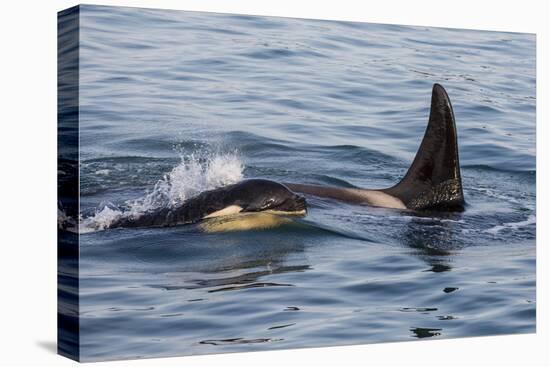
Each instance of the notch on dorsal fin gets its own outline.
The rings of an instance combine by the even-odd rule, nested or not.
[[[464,202],[458,152],[457,137],[454,115],[451,103],[445,90],[440,84],[434,84],[432,93],[431,108],[428,125],[425,134],[415,158],[403,179],[396,185],[382,191],[398,198],[410,209],[421,210],[429,209],[442,210],[453,210],[460,211],[464,209]]]

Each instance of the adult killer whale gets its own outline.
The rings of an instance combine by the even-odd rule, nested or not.
[[[264,179],[248,179],[237,183],[202,192],[198,195],[187,200],[177,207],[170,207],[153,210],[134,216],[122,216],[109,225],[109,228],[126,227],[163,227],[197,223],[206,219],[229,216],[241,213],[255,213],[285,215],[306,215],[306,201],[304,197],[296,194],[280,183]],[[261,217],[261,220],[249,226],[266,226],[266,222],[271,218]]]
[[[351,203],[391,208],[421,210],[463,211],[465,206],[460,169],[455,121],[453,109],[448,95],[443,87],[436,83],[432,90],[431,108],[427,127],[422,141],[415,157],[409,169],[401,181],[392,187],[383,189],[363,189],[328,187],[312,185],[291,183],[284,183],[288,188],[294,191],[321,197],[326,197]]]

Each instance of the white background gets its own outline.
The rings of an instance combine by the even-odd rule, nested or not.
[[[0,285],[0,366],[67,366],[77,364],[55,354],[56,326],[56,12],[78,3],[71,1],[3,1],[0,16],[0,76],[0,247],[1,270]],[[251,1],[243,0],[205,0],[151,1],[94,1],[98,4],[117,5],[328,19],[527,32],[537,33],[537,162],[537,224],[537,331],[537,335],[488,337],[295,350],[100,363],[96,366],[257,366],[304,365],[334,366],[394,365],[419,366],[431,365],[460,366],[494,365],[505,366],[531,366],[548,364],[549,334],[548,301],[549,257],[548,245],[548,195],[541,188],[548,188],[549,128],[542,123],[548,116],[549,87],[548,70],[544,65],[550,65],[548,11],[544,7],[544,1],[484,1],[480,0],[428,1],[367,1],[335,0],[330,1],[282,0]]]

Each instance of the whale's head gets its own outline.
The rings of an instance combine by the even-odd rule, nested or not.
[[[242,208],[242,212],[265,212],[273,214],[288,215],[306,215],[306,201],[304,197],[294,193],[284,185],[273,181],[262,179],[248,179],[235,184],[231,189],[230,197],[233,204]]]

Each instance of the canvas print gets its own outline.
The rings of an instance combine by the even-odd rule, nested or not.
[[[527,333],[536,332],[536,293],[535,34],[118,7],[82,5],[58,13],[58,351],[62,355],[81,361],[128,359]]]

